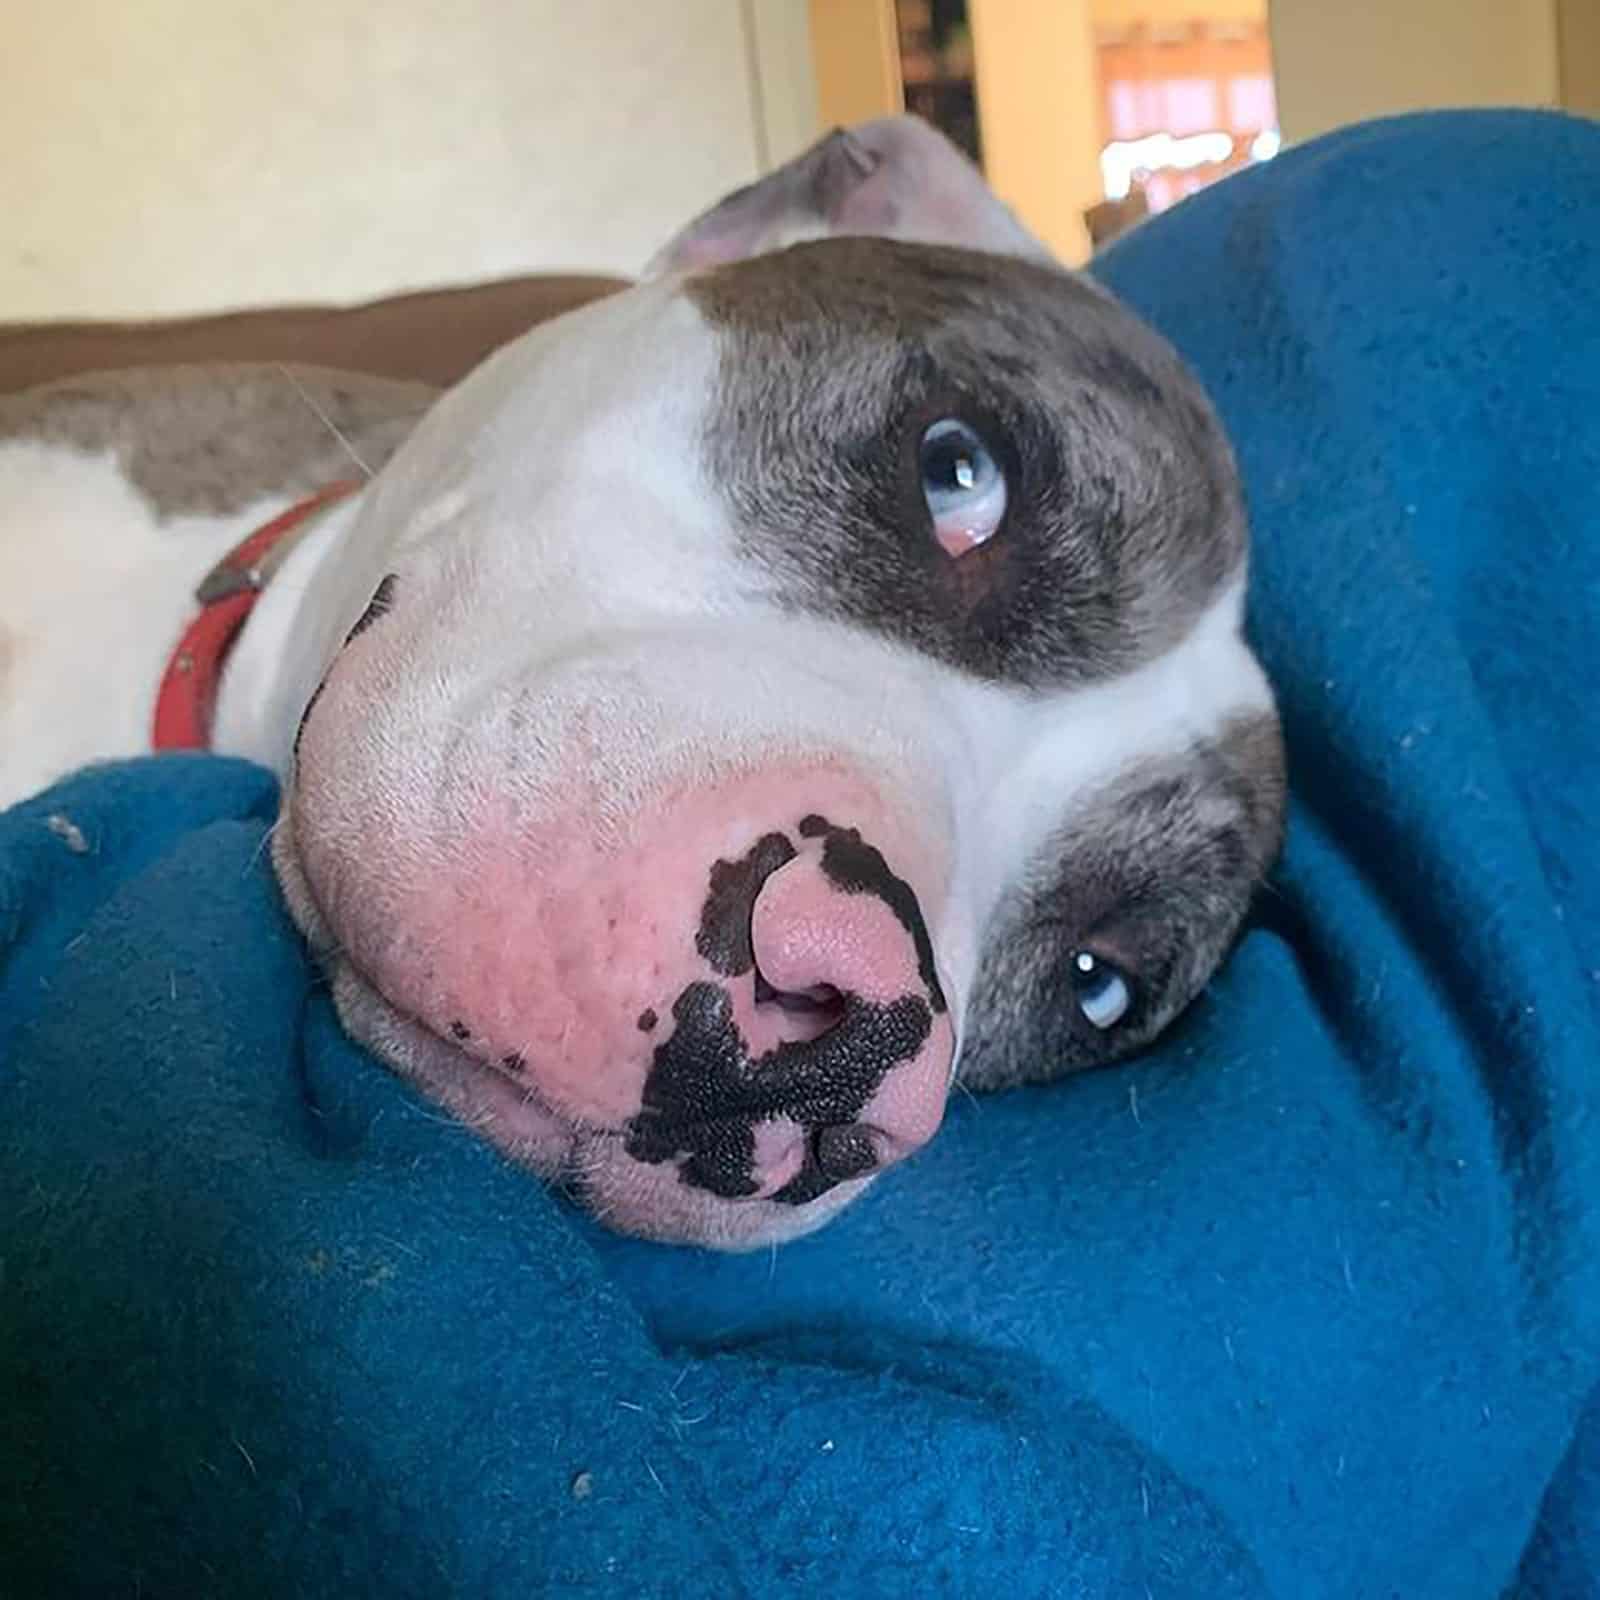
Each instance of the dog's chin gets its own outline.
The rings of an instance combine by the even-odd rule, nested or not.
[[[625,1128],[572,1120],[547,1103],[520,1074],[474,1056],[396,1009],[367,979],[333,939],[294,845],[292,823],[287,811],[273,836],[272,857],[279,885],[292,918],[328,974],[338,1016],[347,1034],[513,1161],[547,1181],[612,1231],[650,1240],[730,1251],[752,1250],[802,1237],[826,1224],[874,1181],[872,1175],[840,1183],[815,1200],[797,1205],[762,1199],[725,1199],[687,1185],[674,1164],[645,1164],[626,1154]]]

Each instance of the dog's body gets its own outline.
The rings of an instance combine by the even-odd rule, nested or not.
[[[83,761],[147,749],[156,690],[204,574],[248,533],[335,478],[376,473],[363,490],[323,512],[264,590],[224,675],[212,744],[271,764],[286,782],[274,861],[292,911],[329,965],[345,1025],[497,1143],[632,1232],[739,1246],[808,1230],[935,1131],[955,1064],[980,1088],[1092,1065],[1137,1048],[1188,1002],[1220,960],[1277,842],[1282,762],[1269,692],[1240,635],[1246,537],[1229,455],[1203,398],[1167,348],[1097,290],[1051,266],[966,167],[925,131],[896,123],[833,141],[708,216],[668,247],[659,278],[534,330],[439,402],[423,387],[272,368],[112,376],[61,384],[0,405],[0,804]],[[851,236],[772,251],[795,236]]]
[[[194,606],[194,591],[209,569],[255,529],[332,481],[378,470],[438,396],[429,386],[304,369],[244,366],[134,370],[69,379],[0,400],[0,736],[0,806],[12,803],[85,761],[148,751],[158,683]],[[276,627],[292,585],[287,579],[264,594],[222,681],[216,745],[272,761],[255,713],[277,672],[284,645]],[[319,526],[330,536],[355,515],[355,500],[330,509]]]

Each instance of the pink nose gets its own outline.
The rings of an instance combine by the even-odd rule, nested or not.
[[[719,863],[702,919],[698,948],[725,981],[689,984],[674,1007],[674,1033],[657,1049],[628,1142],[629,1154],[644,1162],[684,1158],[684,1180],[719,1195],[800,1203],[901,1160],[930,1139],[943,1117],[954,1039],[917,896],[860,834],[812,815],[799,823],[797,845],[780,833],[766,836],[740,861]]]
[[[619,1227],[666,1236],[733,1235],[708,1209],[756,1199],[797,1207],[906,1157],[938,1129],[948,1088],[955,1038],[917,890],[941,907],[946,866],[939,847],[923,838],[912,809],[838,764],[770,763],[641,804],[618,820],[575,779],[572,803],[530,823],[495,794],[463,796],[449,834],[389,823],[354,829],[346,793],[321,773],[322,723],[309,722],[296,801],[296,841],[310,889],[347,964],[396,1010],[460,1051],[462,1076],[450,1102],[500,1143],[518,1150],[588,1141],[581,1177]],[[816,815],[794,805],[805,794]]]

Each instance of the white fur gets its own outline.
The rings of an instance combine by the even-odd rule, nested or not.
[[[193,611],[192,588],[222,555],[283,508],[266,500],[227,517],[183,516],[163,522],[126,477],[115,455],[90,455],[37,442],[0,442],[0,806],[10,804],[90,759],[136,754],[148,748],[157,688],[169,654]]]

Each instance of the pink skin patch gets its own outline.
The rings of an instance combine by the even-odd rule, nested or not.
[[[481,1105],[487,1136],[555,1149],[565,1128],[572,1173],[611,1225],[652,1236],[737,1245],[807,1231],[885,1167],[927,1142],[942,1119],[955,1038],[930,962],[916,899],[939,906],[945,873],[865,782],[836,762],[777,765],[656,800],[633,817],[625,838],[600,838],[588,811],[521,824],[486,795],[483,817],[446,840],[381,838],[381,823],[357,833],[325,772],[296,792],[295,839],[308,887],[351,969],[393,1009],[490,1071],[466,1076],[447,1101],[469,1123]],[[804,836],[799,824],[814,812],[855,833],[899,888],[900,914],[873,888],[834,881],[824,839]],[[676,1077],[659,1064],[673,1055],[680,1002],[690,995],[726,995],[725,1030],[701,1080],[698,1037],[678,1039]],[[741,864],[764,839],[787,860],[751,873],[748,900],[711,916],[712,868],[721,862],[735,891]],[[855,1051],[857,1019],[890,1011],[911,1021]],[[633,1132],[651,1118],[654,1143],[640,1159]],[[315,717],[307,726],[306,771],[320,756]]]
[[[995,531],[995,527],[957,525],[949,527],[935,526],[935,538],[946,554],[953,558],[959,558],[988,541]]]
[[[807,1132],[804,1127],[787,1117],[779,1117],[756,1125],[754,1169],[761,1177],[757,1198],[770,1198],[799,1175],[805,1161]]]

